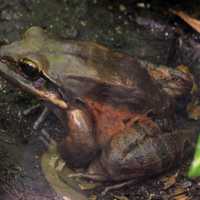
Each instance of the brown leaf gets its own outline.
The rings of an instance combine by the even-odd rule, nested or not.
[[[190,200],[191,199],[187,194],[187,190],[179,185],[180,186],[176,186],[174,191],[173,194],[172,194],[170,199],[175,200]]]
[[[177,172],[176,174],[169,177],[167,176],[168,177],[163,177],[161,180],[161,181],[164,185],[163,189],[166,190],[175,185],[176,184]]]
[[[188,200],[192,199],[184,194],[180,195],[179,195],[174,198],[174,200]]]
[[[173,196],[176,196],[181,195],[187,192],[185,189],[179,186],[177,188],[176,186]]]
[[[172,10],[171,12],[174,14],[178,16],[183,20],[195,30],[200,33],[200,21],[190,16],[182,11],[176,11]]]
[[[200,104],[198,100],[194,101],[193,103],[193,101],[188,104],[187,107],[187,112],[190,119],[199,120],[200,118]]]

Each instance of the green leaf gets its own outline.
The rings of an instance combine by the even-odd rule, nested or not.
[[[200,136],[199,136],[196,147],[195,152],[194,159],[191,165],[189,170],[188,177],[193,178],[191,177],[196,177],[200,176]]]

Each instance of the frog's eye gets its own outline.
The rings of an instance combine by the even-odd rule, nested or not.
[[[31,78],[35,79],[36,78],[40,77],[41,75],[41,73],[36,63],[28,59],[24,58],[19,60],[19,65],[23,73],[30,77]]]

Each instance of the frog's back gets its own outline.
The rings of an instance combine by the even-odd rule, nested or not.
[[[76,65],[70,66],[66,66],[66,71],[60,77],[61,84],[67,89],[71,89],[80,96],[85,96],[93,98],[97,98],[102,101],[108,101],[127,105],[130,104],[130,107],[138,108],[138,110],[145,112],[152,109],[162,113],[169,109],[172,103],[170,98],[162,91],[161,87],[152,80],[145,68],[143,68],[136,58],[130,56],[119,52],[115,52],[108,48],[92,42],[77,41],[69,41],[63,46],[63,50],[70,61],[73,59]],[[69,68],[71,68],[69,74]],[[76,67],[76,71],[73,71]]]

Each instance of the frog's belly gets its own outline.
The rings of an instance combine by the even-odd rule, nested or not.
[[[101,146],[105,146],[110,139],[116,135],[125,133],[127,129],[130,129],[133,124],[138,122],[143,123],[148,123],[150,127],[155,125],[150,118],[149,118],[144,114],[133,112],[128,111],[128,108],[121,107],[119,108],[115,108],[112,106],[108,104],[91,100],[92,99],[86,99],[88,105],[90,110],[91,110],[93,117],[94,115],[96,130],[96,137],[97,141]]]

